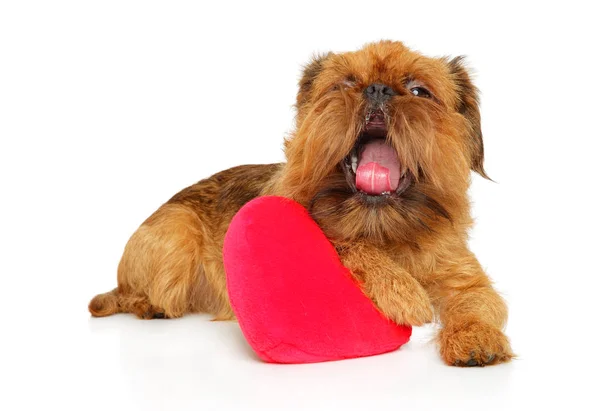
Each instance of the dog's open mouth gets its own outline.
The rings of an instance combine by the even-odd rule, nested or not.
[[[402,173],[402,168],[396,150],[386,141],[387,133],[387,127],[384,114],[380,109],[367,114],[365,125],[354,147],[344,161],[344,169],[349,185],[358,191],[370,196],[399,195],[411,185],[412,178],[409,172]]]

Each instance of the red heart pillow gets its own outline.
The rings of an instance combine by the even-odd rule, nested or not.
[[[411,327],[398,326],[384,318],[353,280],[348,269],[342,265],[334,248],[304,207],[290,199],[270,196],[255,199],[246,204],[233,218],[225,238],[223,251],[229,297],[242,331],[250,345],[263,361],[279,363],[308,363],[374,355],[395,350],[408,341],[412,331]]]

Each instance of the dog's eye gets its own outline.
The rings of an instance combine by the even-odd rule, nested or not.
[[[410,90],[410,91],[414,96],[426,98],[431,98],[431,94],[428,90],[423,87],[412,87]]]
[[[355,86],[356,86],[356,77],[352,75],[348,75],[342,82],[343,86],[346,87],[351,88]]]

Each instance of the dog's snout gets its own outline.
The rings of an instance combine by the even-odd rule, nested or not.
[[[385,101],[391,97],[397,94],[392,88],[384,84],[378,83],[373,83],[366,88],[364,92],[367,98],[371,101],[375,103],[380,103]]]

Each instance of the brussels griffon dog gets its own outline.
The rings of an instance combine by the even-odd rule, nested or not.
[[[513,356],[507,337],[502,332],[507,316],[507,308],[467,245],[467,232],[472,222],[467,194],[471,169],[487,178],[483,166],[484,156],[477,91],[460,59],[429,58],[408,49],[402,43],[386,41],[370,44],[355,52],[318,55],[305,68],[298,87],[296,128],[285,142],[286,163],[241,166],[226,170],[181,191],[150,216],[129,239],[118,268],[118,288],[95,297],[88,307],[93,316],[105,316],[120,312],[133,313],[142,318],[174,318],[190,312],[209,312],[219,319],[235,318],[228,300],[222,256],[223,239],[232,217],[248,201],[260,195],[286,196],[304,205],[338,251],[340,258],[383,314],[399,324],[422,325],[436,318],[442,326],[437,338],[443,360],[450,365],[468,366],[494,364],[510,360]]]

